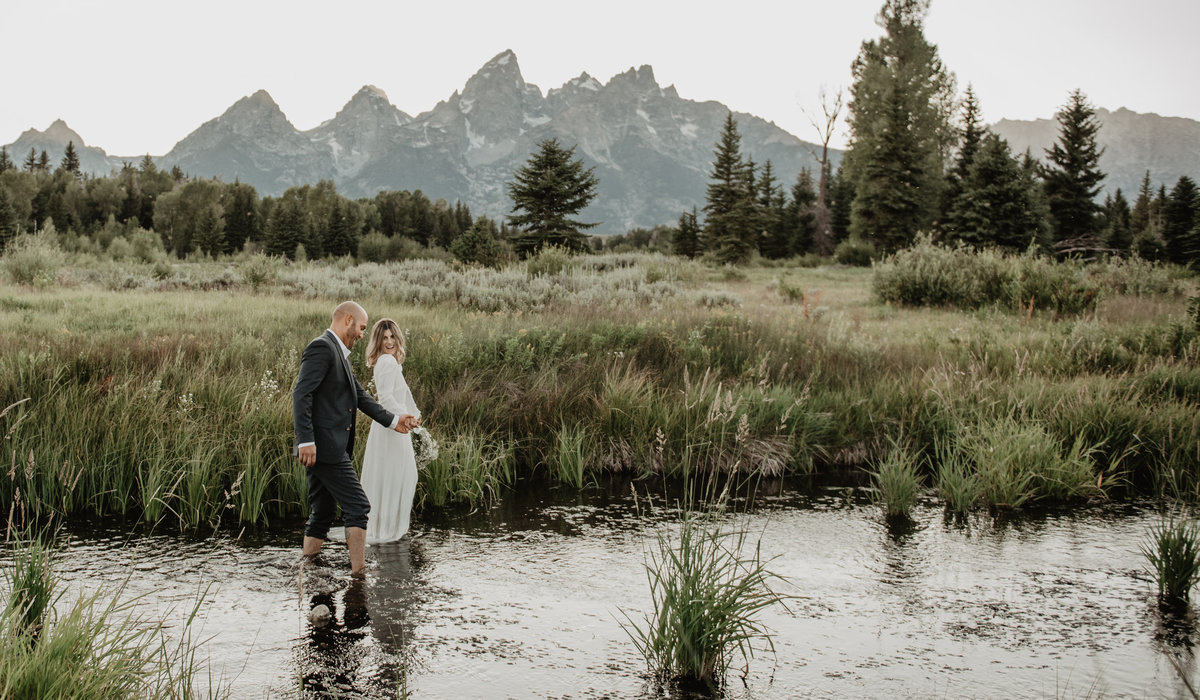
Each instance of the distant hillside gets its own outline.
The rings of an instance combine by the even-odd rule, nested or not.
[[[1170,189],[1181,175],[1187,175],[1200,182],[1200,122],[1191,119],[1136,113],[1123,108],[1111,112],[1102,108],[1095,111],[1101,126],[1097,139],[1104,149],[1099,166],[1108,175],[1103,184],[1104,191],[1110,193],[1120,188],[1131,201],[1135,198],[1147,169],[1156,190],[1160,183]],[[1023,121],[1002,119],[991,127],[999,135],[1007,140],[1015,153],[1019,154],[1028,149],[1040,160],[1045,160],[1045,152],[1058,138],[1059,123],[1053,119]]]

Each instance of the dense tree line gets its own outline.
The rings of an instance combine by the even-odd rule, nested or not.
[[[741,153],[737,125],[730,113],[716,147],[700,224],[694,212],[683,214],[676,229],[674,252],[691,257],[706,253],[721,262],[740,263],[757,253],[768,259],[828,251],[829,244],[843,242],[883,254],[905,248],[924,232],[944,242],[1021,251],[1031,247],[1060,256],[1133,255],[1200,268],[1200,188],[1186,175],[1168,192],[1163,184],[1154,190],[1148,172],[1132,206],[1121,190],[1099,198],[1105,175],[1100,169],[1099,123],[1083,92],[1074,90],[1056,116],[1060,135],[1040,163],[1031,153],[1013,154],[1007,142],[984,126],[981,106],[970,85],[961,100],[957,98],[954,79],[922,32],[929,0],[886,0],[877,19],[884,36],[864,42],[852,69],[854,77],[849,103],[850,144],[837,173],[822,172],[821,182],[828,182],[827,202],[819,203],[810,172],[801,172],[790,192],[783,192],[768,161],[760,167]],[[828,220],[830,240],[813,235]]]
[[[51,221],[59,234],[89,238],[97,250],[107,248],[113,240],[139,228],[157,232],[165,250],[181,258],[196,253],[213,256],[236,253],[251,247],[288,258],[358,255],[363,239],[372,234],[394,243],[382,255],[387,260],[403,241],[415,248],[437,247],[450,251],[457,240],[474,228],[473,244],[459,249],[483,250],[490,256],[484,264],[494,264],[507,256],[509,228],[488,220],[480,225],[465,204],[431,200],[420,191],[382,191],[372,198],[349,199],[340,195],[331,181],[290,188],[278,197],[262,197],[247,183],[188,177],[178,169],[160,170],[148,155],[136,166],[128,163],[108,176],[92,177],[81,173],[77,151],[69,143],[60,166],[51,169],[44,154],[31,153],[19,169],[5,150],[0,148],[0,248],[17,233],[37,231]],[[495,235],[494,245],[479,242],[480,231]]]

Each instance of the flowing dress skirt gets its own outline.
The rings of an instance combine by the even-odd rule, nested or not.
[[[372,421],[365,450],[361,481],[371,506],[366,534],[367,544],[377,544],[399,540],[409,529],[411,508],[418,478],[411,436],[396,432]]]

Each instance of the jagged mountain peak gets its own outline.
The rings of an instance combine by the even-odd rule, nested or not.
[[[367,84],[362,87],[355,96],[356,97],[362,96],[380,98],[386,101],[390,102],[385,91],[371,84]]]
[[[628,85],[640,90],[653,89],[660,89],[654,75],[653,68],[648,65],[643,65],[638,68],[630,68],[626,71],[613,77],[606,86],[610,88],[615,87],[622,87]]]

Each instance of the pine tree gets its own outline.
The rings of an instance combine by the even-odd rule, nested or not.
[[[263,237],[259,198],[253,186],[236,180],[233,184],[227,186],[225,195],[222,199],[225,225],[225,252],[234,253],[242,250],[247,241],[259,241]]]
[[[1130,218],[1131,231],[1134,237],[1142,235],[1151,225],[1151,208],[1153,200],[1153,194],[1149,170],[1147,170],[1140,186],[1138,195],[1133,206]]]
[[[759,251],[765,258],[780,259],[793,255],[793,234],[787,227],[785,212],[786,198],[781,187],[775,178],[771,161],[767,159],[757,183],[757,192],[758,226],[760,230]]]
[[[508,255],[495,222],[488,217],[480,216],[473,225],[450,244],[450,252],[459,260],[465,263],[497,268],[503,265]]]
[[[1131,249],[1133,238],[1131,223],[1131,209],[1120,187],[1115,194],[1107,198],[1104,209],[1105,226],[1103,233],[1103,241],[1105,245],[1122,255],[1127,254]]]
[[[1061,253],[1086,250],[1097,246],[1099,234],[1098,217],[1100,207],[1095,200],[1105,175],[1097,166],[1103,150],[1097,147],[1096,138],[1100,125],[1084,94],[1078,89],[1071,93],[1068,103],[1055,115],[1060,125],[1059,140],[1047,152],[1048,163],[1043,172],[1046,193],[1049,201],[1055,246]]]
[[[6,146],[0,146],[0,173],[15,169],[15,166],[8,153]]]
[[[890,99],[891,108],[884,118],[885,125],[876,132],[872,157],[863,159],[857,166],[856,194],[851,210],[851,233],[885,251],[894,251],[910,245],[916,234],[931,222],[926,198],[922,192],[925,183],[930,182],[926,168],[932,161],[922,153],[922,146],[910,122],[904,106],[904,98],[897,94]]]
[[[849,236],[852,207],[856,192],[854,184],[845,174],[843,166],[841,164],[830,181],[830,226],[832,237],[831,245],[835,246]],[[832,254],[832,247],[828,250],[817,249],[818,254],[827,255]]]
[[[742,159],[740,151],[740,135],[731,111],[727,116],[721,136],[714,152],[715,158],[706,193],[704,235],[706,249],[713,252],[719,262],[729,264],[739,264],[748,261],[756,247],[755,210],[752,169],[750,164]]]
[[[30,151],[23,164],[24,171],[29,172],[36,172],[38,164],[36,149],[31,147]]]
[[[195,220],[192,238],[192,243],[194,247],[207,255],[215,257],[221,254],[225,248],[223,211],[217,203],[202,208]]]
[[[294,258],[297,249],[307,237],[306,214],[300,201],[293,197],[289,198],[285,197],[278,202],[271,214],[267,229],[266,248],[269,254]]]
[[[354,201],[342,200],[334,206],[324,247],[327,255],[339,257],[346,255],[352,255],[357,249],[363,221],[359,207]]]
[[[1020,163],[1013,157],[1005,140],[989,132],[982,137],[960,184],[960,190],[947,215],[947,225],[961,241],[976,246],[996,246],[1011,250],[1023,250],[1033,242],[1040,225],[1030,181],[1026,176]]]
[[[966,90],[962,110],[962,125],[957,157],[947,179],[941,226],[947,239],[962,239],[957,229],[953,213],[963,192],[964,184],[969,175],[970,168],[979,149],[980,143],[987,131],[983,125],[980,107],[970,83]]]
[[[702,252],[703,248],[697,216],[697,210],[694,206],[691,212],[685,212],[680,216],[677,230],[672,239],[673,253],[693,259]]]
[[[812,177],[807,169],[802,169],[791,189],[791,197],[786,210],[786,224],[790,233],[792,254],[801,255],[815,249],[821,253],[817,239],[818,226],[819,196],[815,190]]]
[[[46,150],[42,150],[38,158],[36,166],[36,170],[40,172],[46,173],[50,172],[50,158]]]
[[[1191,178],[1185,175],[1180,177],[1167,199],[1163,212],[1163,228],[1162,232],[1168,260],[1179,265],[1192,266],[1200,266],[1200,241],[1195,236],[1197,224],[1200,224],[1200,190]]]
[[[854,184],[855,194],[851,208],[850,233],[889,251],[908,245],[919,231],[929,229],[941,209],[949,152],[957,137],[951,122],[954,106],[954,76],[943,66],[936,47],[925,39],[923,25],[929,0],[886,0],[876,22],[886,31],[882,38],[864,42],[852,68],[855,81],[851,88],[850,115],[851,146],[845,157],[845,176]]]
[[[60,168],[65,171],[73,174],[78,177],[82,175],[80,160],[77,152],[73,145],[73,141],[69,141],[60,164]]]
[[[554,245],[581,252],[587,250],[586,236],[581,231],[595,227],[598,223],[585,223],[572,218],[587,206],[595,196],[598,181],[594,174],[594,168],[585,169],[582,159],[574,159],[575,146],[564,150],[555,137],[539,142],[539,149],[514,175],[514,180],[508,184],[508,193],[514,204],[507,221],[522,231],[514,240],[517,252],[523,256],[533,253],[546,245]]]

